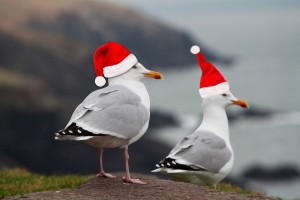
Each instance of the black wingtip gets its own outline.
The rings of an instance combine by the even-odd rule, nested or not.
[[[177,163],[175,159],[167,157],[167,158],[164,159],[157,164],[156,165],[157,168],[165,168],[176,169],[192,171],[207,171],[206,169],[198,167],[194,167],[178,163]]]
[[[104,136],[104,134],[98,133],[97,134],[95,133],[90,132],[86,130],[81,127],[76,125],[76,123],[72,123],[72,124],[65,128],[66,129],[61,130],[56,133],[55,132],[55,137],[64,136],[64,135],[81,136]]]

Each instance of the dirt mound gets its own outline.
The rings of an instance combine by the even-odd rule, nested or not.
[[[28,200],[33,199],[53,200],[60,199],[85,200],[90,199],[132,199],[130,200],[139,199],[158,199],[162,200],[179,199],[190,199],[213,200],[265,200],[272,199],[261,194],[254,194],[248,195],[226,192],[221,192],[201,186],[191,184],[159,179],[157,177],[146,175],[133,173],[132,178],[139,178],[142,180],[147,182],[147,185],[137,185],[124,183],[121,179],[123,173],[117,173],[117,179],[109,179],[96,177],[89,180],[79,188],[74,190],[66,189],[55,191],[40,192],[16,196],[15,197],[5,198],[11,200],[24,199]]]

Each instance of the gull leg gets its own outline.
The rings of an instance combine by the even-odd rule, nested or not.
[[[124,150],[124,158],[125,162],[126,174],[124,178],[123,176],[123,181],[127,183],[142,184],[146,184],[146,182],[141,181],[138,179],[132,179],[130,176],[129,169],[129,165],[128,161],[129,159],[128,148],[127,146]]]
[[[98,151],[100,166],[100,171],[98,175],[96,176],[100,177],[111,178],[116,178],[116,176],[114,176],[108,173],[105,173],[103,169],[103,163],[102,159],[104,150],[102,149],[104,148],[99,148]]]

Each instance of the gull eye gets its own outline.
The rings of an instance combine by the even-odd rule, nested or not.
[[[137,69],[137,66],[134,65],[132,68],[135,69]]]
[[[229,96],[225,93],[223,94],[221,95],[225,97]]]

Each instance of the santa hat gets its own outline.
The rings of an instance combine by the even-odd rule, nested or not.
[[[197,56],[198,63],[202,71],[202,74],[200,82],[200,88],[199,90],[201,97],[207,97],[215,95],[224,93],[229,91],[229,84],[224,78],[220,72],[210,63],[206,62],[206,61],[203,55],[201,54],[199,46],[193,45],[190,50],[191,52]]]
[[[93,59],[94,63],[94,69],[97,77],[95,79],[95,84],[100,87],[104,86],[106,83],[106,79],[103,77],[109,78],[117,76],[126,72],[138,62],[137,58],[132,54],[123,46],[122,45],[115,42],[108,42],[96,49]]]

